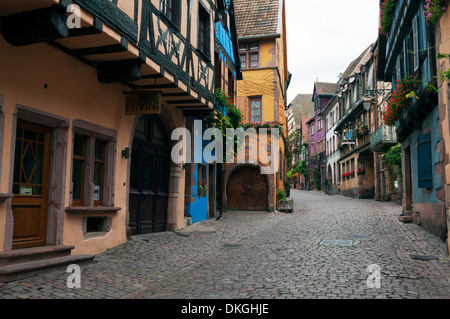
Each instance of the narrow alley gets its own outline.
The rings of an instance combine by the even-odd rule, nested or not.
[[[356,200],[341,196],[328,196],[321,192],[292,190],[291,195],[295,204],[293,213],[269,212],[227,212],[218,221],[214,218],[195,224],[180,231],[134,236],[131,241],[96,256],[92,263],[81,265],[81,288],[68,288],[69,273],[62,269],[10,283],[0,283],[0,298],[11,299],[38,298],[78,299],[82,298],[161,299],[184,298],[221,299],[289,299],[318,298],[337,299],[446,298],[450,298],[450,260],[447,255],[445,243],[416,224],[405,224],[397,221],[402,208],[395,203],[370,200]],[[379,277],[374,276],[373,265],[379,266]],[[370,278],[378,279],[379,286],[371,285]]]

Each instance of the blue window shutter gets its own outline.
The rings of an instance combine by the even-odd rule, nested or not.
[[[432,172],[431,149],[431,133],[422,135],[418,136],[417,140],[418,148],[417,146],[418,158],[418,188],[432,188]]]

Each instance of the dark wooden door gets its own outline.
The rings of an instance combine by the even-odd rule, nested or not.
[[[252,167],[244,167],[235,171],[229,178],[227,188],[227,206],[229,210],[261,211],[267,210],[268,206],[267,207],[268,186],[265,177],[260,172],[260,170]]]
[[[168,195],[170,158],[167,145],[163,145],[162,141],[154,141],[155,136],[162,137],[163,132],[154,133],[155,128],[161,131],[162,127],[151,127],[160,124],[154,119],[152,120],[146,117],[144,125],[149,127],[144,130],[148,136],[143,140],[144,135],[135,134],[131,155],[129,204],[130,218],[129,225],[132,235],[166,231]]]
[[[13,231],[13,249],[41,246],[46,245],[47,213],[48,188],[50,145],[50,129],[48,128],[22,121],[18,121],[17,124],[14,167],[14,171],[12,208],[14,224]]]

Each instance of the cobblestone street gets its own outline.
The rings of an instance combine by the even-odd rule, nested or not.
[[[91,264],[81,265],[81,289],[68,288],[66,269],[53,271],[30,278],[4,284],[0,283],[0,298],[54,298],[58,299],[101,298],[163,299],[180,298],[242,298],[267,298],[271,299],[286,298],[412,298],[416,299],[441,298],[450,298],[450,260],[447,256],[446,244],[415,224],[403,224],[397,220],[402,208],[394,203],[350,199],[342,196],[328,196],[320,192],[291,190],[291,197],[295,202],[295,211],[290,214],[278,212],[228,212],[219,220],[212,219],[196,224],[176,233],[170,232],[137,236],[127,243],[98,255]],[[381,268],[380,288],[368,288],[367,280],[371,273],[366,269],[374,263]],[[340,240],[339,245],[323,245],[323,240]]]

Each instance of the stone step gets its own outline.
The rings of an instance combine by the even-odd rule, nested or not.
[[[29,262],[40,260],[56,258],[62,257],[69,256],[74,246],[62,245],[57,245],[55,246],[45,246],[29,248],[17,249],[0,253],[0,267]]]
[[[8,282],[22,279],[37,275],[50,270],[58,269],[71,264],[75,264],[80,265],[80,264],[92,261],[94,257],[93,255],[71,255],[68,256],[38,260],[10,265],[0,267],[0,282]]]

